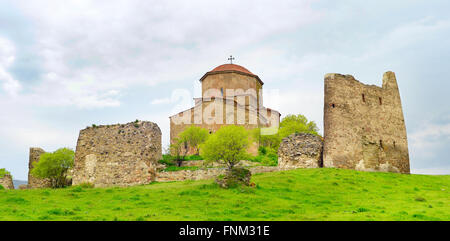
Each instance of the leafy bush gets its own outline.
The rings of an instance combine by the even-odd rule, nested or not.
[[[258,149],[259,156],[260,155],[266,155],[267,153],[267,148],[264,146],[260,146]]]
[[[250,185],[251,173],[248,169],[236,167],[228,170],[227,171],[225,175],[219,175],[216,179],[215,181],[220,187],[225,188],[235,188],[243,186],[248,186]]]
[[[259,145],[266,148],[271,148],[277,151],[283,138],[295,133],[308,133],[318,135],[318,127],[314,121],[310,121],[303,115],[299,114],[297,115],[288,115],[282,119],[278,129],[264,128],[257,128],[252,131],[252,136],[255,142],[259,143]],[[265,155],[265,153],[261,153],[259,154]]]
[[[262,164],[266,166],[276,166],[278,165],[277,158],[273,158],[272,156],[272,158],[268,156],[263,156],[261,163]]]
[[[158,161],[161,165],[162,164],[166,165],[166,167],[176,167],[177,165],[176,161],[177,161],[176,157],[173,156],[169,154],[164,154],[163,156],[162,154],[162,159]],[[198,155],[193,155],[189,156],[186,156],[184,160],[186,161],[203,160],[203,157],[202,157]],[[176,169],[166,169],[168,168],[164,169],[167,171],[168,170],[172,171]],[[180,170],[185,170],[183,169],[177,169]]]
[[[52,153],[46,153],[42,154],[39,161],[31,172],[32,175],[39,178],[46,178],[50,179],[52,187],[55,188],[63,187],[68,185],[67,172],[69,169],[73,167],[74,159],[74,151],[68,148],[61,148]]]
[[[204,158],[199,155],[189,155],[191,156],[187,156],[186,159],[186,160],[190,161],[199,160],[204,160]]]
[[[250,158],[250,161],[257,162],[258,162],[265,166],[277,166],[278,164],[278,156],[275,150],[271,148],[261,147],[259,149],[259,155],[255,157]]]
[[[294,133],[308,133],[316,135],[318,135],[318,130],[319,130],[315,122],[313,121],[308,121],[308,120],[304,115],[298,114],[300,115],[288,115],[284,117],[280,123],[280,125],[279,134],[281,138],[284,138]]]
[[[195,150],[196,154],[199,154],[200,149],[200,145],[205,142],[208,138],[209,137],[209,133],[206,129],[192,125],[179,134],[180,139],[181,141],[186,143]]]
[[[177,163],[178,166],[181,166],[182,162],[184,161],[188,151],[185,147],[185,143],[182,139],[176,138],[175,138],[173,142],[170,146],[170,153],[173,159],[172,160]]]
[[[0,171],[0,178],[2,178],[6,175],[11,175],[10,172],[8,172],[5,168],[1,168]]]
[[[279,146],[281,142],[281,139],[278,133],[278,129],[274,130],[275,134],[270,134],[270,135],[265,132],[264,129],[258,128],[255,129],[251,131],[251,132],[253,140],[257,143],[259,143],[260,147],[278,149]]]
[[[0,183],[0,190],[5,190],[5,189]]]
[[[173,162],[174,158],[169,154],[163,154],[162,157],[162,159],[158,161],[160,164],[164,164],[168,166],[172,166],[176,164]]]
[[[241,160],[247,159],[249,155],[247,152],[247,148],[249,145],[249,136],[247,130],[241,126],[230,125],[228,126],[223,126],[216,132],[208,138],[205,143],[201,145],[201,152],[206,161],[210,162],[217,161],[224,163],[230,170]]]

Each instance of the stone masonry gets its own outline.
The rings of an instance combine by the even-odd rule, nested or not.
[[[323,142],[321,138],[315,135],[303,133],[297,133],[289,136],[283,139],[280,145],[278,152],[278,163],[279,167],[284,168],[317,168],[322,167],[322,158]]]
[[[157,124],[150,122],[138,121],[133,123],[90,127],[80,131],[75,154],[75,159],[73,175],[73,185],[78,185],[84,183],[91,183],[96,187],[119,186],[129,186],[134,185],[147,184],[155,180],[156,172],[156,167],[162,155],[161,144],[161,131]]]
[[[222,175],[226,173],[227,169],[225,168],[204,168],[206,169],[192,170],[185,170],[169,172],[164,171],[162,172],[158,172],[155,181],[162,182],[176,181],[195,180],[202,180],[213,179],[217,177],[218,175]],[[248,168],[252,174],[271,172],[291,170],[296,168],[282,168],[275,166],[256,166],[254,167],[250,167]]]
[[[46,188],[51,187],[51,182],[47,179],[43,179],[35,177],[31,175],[31,172],[35,165],[39,162],[40,158],[41,155],[45,153],[43,149],[35,147],[31,147],[33,148],[30,148],[29,157],[29,166],[28,179],[28,183],[27,187],[30,189],[41,188]]]
[[[12,177],[10,174],[6,174],[1,178],[0,179],[0,185],[4,187],[6,189],[14,189],[14,187]]]
[[[324,144],[323,161],[324,167],[331,167],[353,169],[364,171],[377,171],[409,173],[410,171],[408,148],[406,130],[399,91],[394,72],[385,72],[382,87],[362,84],[351,75],[329,74],[325,75],[324,124]]]

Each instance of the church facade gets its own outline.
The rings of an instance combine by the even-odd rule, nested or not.
[[[194,99],[194,107],[169,117],[170,121],[170,140],[172,144],[183,130],[192,125],[207,129],[210,135],[225,125],[237,125],[242,126],[249,130],[257,128],[261,128],[271,134],[269,131],[277,129],[280,121],[280,112],[263,106],[263,102],[262,89],[264,84],[259,77],[240,65],[232,64],[223,64],[204,74],[200,80],[202,87],[202,96]],[[253,140],[248,151],[253,154],[257,154],[258,146],[258,142]],[[189,154],[193,154],[193,150],[185,144]]]

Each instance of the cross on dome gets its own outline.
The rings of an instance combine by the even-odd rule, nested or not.
[[[231,54],[230,57],[228,59],[230,62],[230,64],[233,64],[233,60],[235,59]]]

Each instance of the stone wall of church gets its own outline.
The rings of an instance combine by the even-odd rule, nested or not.
[[[90,183],[97,187],[116,186],[129,186],[134,185],[147,184],[155,180],[156,167],[162,156],[161,143],[161,131],[157,124],[150,122],[142,121],[132,122],[133,123],[90,127],[80,131],[80,133],[77,144],[73,174],[73,185],[78,185],[84,183]]]
[[[386,72],[383,77],[383,87],[362,84],[351,75],[327,74],[325,78],[324,123],[324,167],[346,168],[367,171],[384,171],[406,173],[410,172],[407,137],[401,102],[396,78],[394,72]]]

